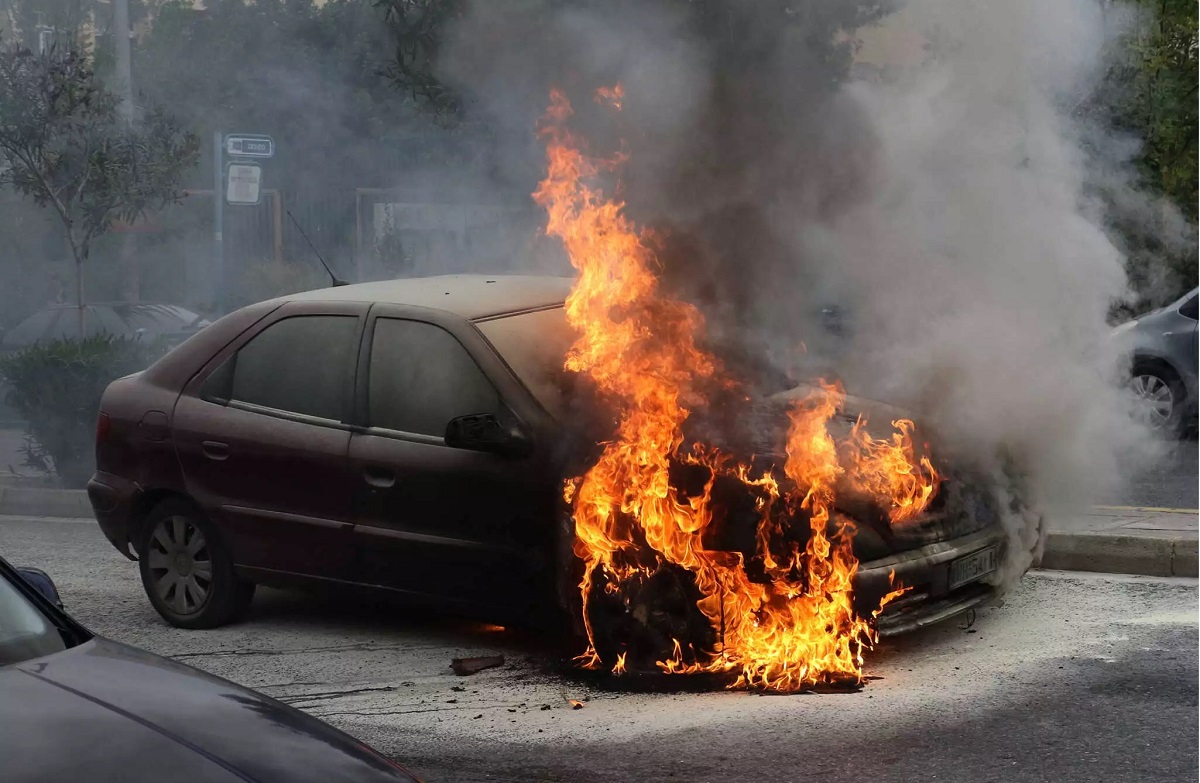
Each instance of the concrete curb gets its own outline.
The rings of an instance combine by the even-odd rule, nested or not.
[[[1198,577],[1198,537],[1163,531],[1140,531],[1136,536],[1125,533],[1078,531],[1051,532],[1046,540],[1045,549],[1039,567],[1045,569],[1135,574],[1140,575]]]
[[[1068,531],[1050,531],[1039,567],[1043,569],[1162,576],[1198,577],[1198,543],[1196,534],[1162,530],[1115,531]],[[0,516],[14,517],[94,519],[86,491],[8,486],[0,486]]]

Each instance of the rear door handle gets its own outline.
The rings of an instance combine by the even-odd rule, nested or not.
[[[227,443],[214,441],[203,441],[201,444],[202,451],[206,457],[213,460],[222,461],[228,458],[229,454],[229,447]]]
[[[393,486],[395,482],[395,473],[390,469],[379,466],[367,466],[364,470],[364,477],[366,482],[373,487],[380,488],[389,488]]]

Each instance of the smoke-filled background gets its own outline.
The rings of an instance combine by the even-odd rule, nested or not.
[[[765,3],[734,10],[733,4],[623,4],[590,10],[550,3],[470,5],[438,57],[435,72],[499,127],[498,159],[525,163],[529,128],[549,85],[562,86],[585,108],[591,88],[620,81],[627,91],[624,109],[617,120],[582,110],[578,123],[604,148],[617,133],[630,155],[622,193],[632,217],[659,231],[665,289],[701,304],[715,338],[729,353],[762,355],[778,368],[817,367],[843,377],[852,391],[908,405],[938,434],[939,444],[990,477],[1019,551],[1012,569],[1023,570],[1037,551],[1039,527],[1121,481],[1154,447],[1131,420],[1105,342],[1114,306],[1135,296],[1126,282],[1126,256],[1104,228],[1113,209],[1141,209],[1182,227],[1183,219],[1134,186],[1130,143],[1084,110],[1104,88],[1115,41],[1138,21],[1133,11],[1080,0],[1003,3],[913,0],[891,14],[884,8],[857,9],[900,46],[901,66],[883,79],[862,68],[848,79],[831,79],[855,49],[833,29],[845,21],[846,10]],[[817,315],[831,305],[846,313],[850,334],[831,345]],[[519,183],[523,171],[514,165],[502,172]]]
[[[582,0],[307,2],[135,3],[134,79],[140,103],[162,105],[202,139],[204,152],[183,204],[154,216],[144,232],[106,237],[86,271],[96,298],[151,297],[210,311],[222,296],[211,268],[212,133],[235,131],[272,134],[280,151],[266,168],[264,205],[227,209],[225,299],[233,304],[325,283],[319,265],[282,210],[290,209],[338,274],[352,280],[459,271],[570,271],[559,247],[539,233],[542,217],[529,198],[543,170],[543,152],[533,132],[552,86],[565,90],[580,111],[575,123],[601,151],[627,150],[621,195],[632,218],[655,232],[666,292],[697,302],[707,316],[710,339],[751,383],[772,368],[808,378],[819,371],[844,378],[850,391],[907,405],[937,433],[939,444],[992,476],[999,497],[1015,491],[1037,511],[1010,521],[1026,550],[1039,515],[1086,502],[1145,458],[1150,441],[1130,422],[1105,348],[1110,319],[1124,306],[1162,303],[1195,284],[1195,231],[1168,198],[1173,191],[1138,168],[1156,140],[1138,136],[1130,94],[1139,88],[1129,38],[1146,27],[1138,7],[1087,0],[852,2]],[[61,241],[36,209],[6,194],[4,235],[15,241],[15,258],[3,261],[6,324],[62,293]],[[79,18],[91,19],[97,69],[112,69],[100,3],[5,0],[11,30],[28,41],[37,30],[81,30]],[[618,116],[591,104],[594,88],[618,82],[626,91]],[[841,312],[846,330],[831,336],[821,312]]]

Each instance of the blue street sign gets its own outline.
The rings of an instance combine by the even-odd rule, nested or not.
[[[272,158],[275,150],[272,138],[265,135],[249,134],[230,134],[225,137],[225,153],[232,157],[259,158]]]

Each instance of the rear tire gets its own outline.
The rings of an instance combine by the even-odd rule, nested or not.
[[[232,622],[244,613],[252,600],[255,589],[254,583],[239,579],[234,571],[233,562],[214,525],[190,503],[180,498],[171,498],[161,502],[151,510],[142,528],[138,543],[139,567],[144,588],[153,608],[172,626],[191,629],[213,628]]]

